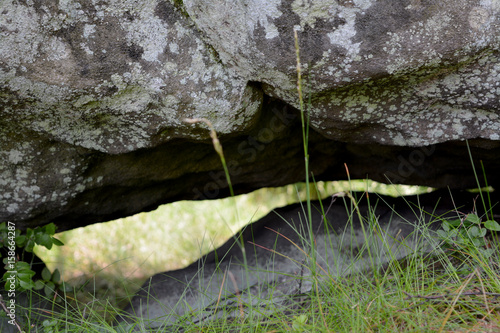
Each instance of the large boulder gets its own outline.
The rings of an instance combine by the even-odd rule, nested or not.
[[[294,35],[297,31],[301,58],[304,96],[312,130],[309,139],[312,172],[317,180],[346,178],[345,162],[352,178],[369,178],[388,182],[459,188],[476,186],[464,140],[469,139],[474,157],[483,160],[489,182],[499,184],[500,153],[499,83],[500,7],[499,1],[462,0],[432,2],[416,0],[343,0],[203,1],[128,0],[88,1],[3,1],[0,9],[0,220],[14,221],[21,230],[54,221],[63,230],[152,209],[159,204],[184,199],[218,198],[229,194],[217,154],[213,151],[208,130],[202,123],[194,125],[182,121],[186,118],[208,118],[222,141],[236,193],[244,193],[265,186],[279,186],[304,179],[302,140],[296,83],[296,54]]]

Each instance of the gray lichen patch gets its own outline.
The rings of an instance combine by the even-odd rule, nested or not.
[[[41,27],[37,19],[37,15],[33,7],[27,6],[17,6],[14,1],[3,1],[0,13],[0,25],[2,28],[2,47],[0,47],[0,58],[5,65],[16,67],[24,63],[30,63],[34,61],[39,53],[38,47],[45,42],[45,36],[39,34]]]
[[[103,152],[118,153],[151,146],[151,137],[166,127],[183,127],[182,137],[205,140],[209,135],[190,134],[190,127],[181,122],[185,117],[204,117],[210,119],[219,133],[223,134],[241,130],[251,125],[260,107],[261,92],[247,86],[247,80],[226,69],[212,56],[210,48],[200,39],[199,35],[170,4],[164,3],[160,12],[156,1],[115,1],[106,6],[68,1],[57,7],[42,5],[37,10],[33,7],[12,2],[6,4],[1,17],[6,23],[6,38],[2,40],[0,59],[10,71],[1,71],[0,80],[8,93],[13,96],[2,112],[17,114],[25,128],[41,133],[46,133],[63,142]],[[11,103],[16,99],[30,102],[30,108],[20,108]],[[13,58],[6,54],[25,55]],[[163,137],[166,141],[176,137]]]
[[[20,140],[22,133],[7,133],[3,131],[0,137],[0,146],[10,148],[0,151],[0,159],[9,163],[0,163],[0,185],[2,189],[0,196],[0,206],[5,208],[2,212],[2,218],[8,220],[21,220],[37,214],[43,209],[58,208],[67,204],[69,200],[85,190],[85,182],[82,175],[86,168],[84,161],[73,151],[67,145],[65,150],[59,145],[48,145],[35,136],[29,137]]]
[[[361,82],[374,77],[403,74],[424,67],[455,63],[478,52],[487,45],[498,44],[498,6],[491,2],[462,1],[460,6],[455,6],[455,2],[450,0],[436,4],[419,1],[336,1],[320,0],[311,2],[299,0],[264,2],[256,0],[226,6],[226,1],[192,1],[186,1],[186,8],[197,27],[204,31],[206,40],[213,46],[225,64],[253,81],[265,82],[268,93],[290,102],[295,89],[296,71],[296,54],[294,46],[293,31],[298,31],[302,65],[311,93],[318,93]],[[488,13],[488,18],[483,18],[480,29],[473,28],[470,24],[469,11],[478,7]],[[214,18],[224,23],[220,25],[212,24]]]
[[[499,59],[498,52],[485,52],[482,56],[451,68],[430,68],[395,80],[394,78],[377,80],[339,90],[314,100],[310,110],[313,126],[326,136],[333,139],[342,140],[346,137],[342,130],[350,129],[355,136],[348,139],[359,142],[377,142],[384,144],[407,146],[418,146],[468,138],[483,138],[491,140],[498,140],[500,131],[500,112],[497,104],[500,97],[499,69],[498,65]],[[364,128],[359,132],[357,128]]]

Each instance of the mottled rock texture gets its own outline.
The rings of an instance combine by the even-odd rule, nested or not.
[[[183,118],[204,117],[211,121],[223,144],[237,194],[266,186],[278,186],[304,179],[303,158],[296,86],[296,54],[293,31],[298,33],[310,125],[311,168],[317,180],[346,178],[344,163],[348,165],[351,178],[372,178],[380,181],[460,188],[476,186],[464,141],[469,138],[475,159],[483,159],[490,183],[500,183],[500,120],[499,116],[500,74],[500,0],[293,0],[189,0],[25,1],[1,0],[0,11],[0,220],[17,221],[19,229],[55,221],[62,230],[152,209],[161,203],[184,199],[217,198],[228,194],[217,155],[213,151],[206,126],[183,123]]]

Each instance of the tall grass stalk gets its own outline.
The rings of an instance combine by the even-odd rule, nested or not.
[[[310,266],[312,275],[315,276],[316,268],[315,270],[316,255],[314,247],[314,234],[312,226],[312,213],[311,200],[310,185],[309,162],[308,144],[309,132],[309,114],[306,113],[303,95],[302,83],[302,75],[299,42],[297,30],[295,28],[294,33],[296,55],[297,87],[299,102],[299,109],[301,117],[302,134],[303,140],[304,159],[305,175],[306,191],[307,221],[309,225],[310,244],[312,248],[311,253],[312,262]]]
[[[236,215],[237,220],[239,220],[238,208],[235,197],[230,175],[225,158],[222,145],[221,145],[216,132],[212,124],[208,119],[204,118],[185,118],[184,120],[185,122],[193,124],[201,122],[205,123],[209,128],[213,146],[219,157],[221,161],[225,174],[226,179],[232,200]],[[242,250],[244,253],[244,247],[243,240],[241,240],[242,244]],[[246,261],[246,255],[245,258]]]
[[[482,186],[481,185],[479,181],[478,175],[476,171],[475,165],[473,160],[472,155],[468,141],[467,139],[466,142],[469,157],[477,185],[479,190],[479,194],[482,202],[485,213],[487,214],[488,210],[486,204],[486,202],[483,196]],[[489,199],[490,207],[491,207],[491,201]],[[488,196],[488,200],[489,198],[489,193],[487,190]],[[486,178],[485,176],[485,180],[486,182]]]
[[[223,151],[222,145],[221,145],[216,132],[211,122],[204,118],[195,118],[193,119],[184,119],[185,122],[190,123],[194,123],[203,122],[209,127],[210,131],[210,135],[215,150],[219,156],[224,170],[229,189],[236,215],[237,221],[239,218],[238,209],[229,171],[227,165]],[[248,267],[248,263],[247,256],[245,248],[245,241],[241,233],[239,241],[240,249],[243,255],[243,263],[245,268],[246,280],[249,284],[250,279],[250,273]],[[200,291],[204,287],[200,285]],[[248,284],[247,289],[252,287]],[[201,268],[199,273],[203,274]],[[251,303],[251,294],[249,294],[250,300]],[[200,279],[200,282],[204,279]],[[221,290],[223,286],[223,282],[221,288]],[[237,287],[236,292],[238,293]],[[231,277],[231,272],[229,272]],[[225,280],[225,274],[224,277]]]
[[[301,118],[304,158],[306,193],[307,219],[309,239],[310,259],[309,268],[311,272],[311,277],[314,279],[315,295],[316,300],[321,319],[325,329],[328,327],[322,307],[322,302],[320,298],[319,284],[319,280],[317,277],[316,262],[317,264],[317,256],[315,244],[315,232],[313,228],[312,212],[310,186],[309,157],[308,147],[309,139],[309,113],[306,113],[303,92],[302,81],[302,71],[300,57],[300,49],[297,29],[294,29],[294,35],[296,54],[297,88],[299,103],[299,109]],[[323,211],[323,216],[325,216]]]

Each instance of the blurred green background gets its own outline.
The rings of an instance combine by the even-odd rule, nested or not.
[[[109,222],[96,224],[64,232],[55,236],[66,244],[49,250],[37,247],[36,252],[47,264],[51,270],[59,269],[65,281],[76,286],[92,281],[90,290],[120,288],[120,284],[140,286],[146,278],[156,273],[181,268],[190,264],[202,255],[219,246],[246,224],[256,221],[274,208],[284,206],[305,199],[305,184],[300,183],[279,188],[265,188],[242,196],[217,200],[177,202],[161,206],[153,212],[143,213]],[[324,198],[342,191],[362,191],[375,192],[395,196],[426,192],[431,189],[425,187],[385,185],[367,180],[350,181],[320,182],[311,186],[311,192],[314,198]]]

